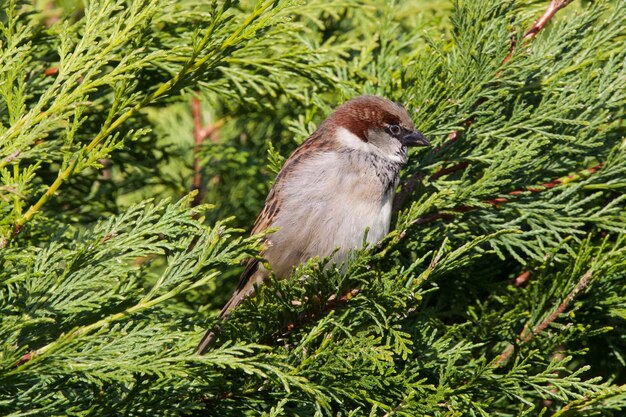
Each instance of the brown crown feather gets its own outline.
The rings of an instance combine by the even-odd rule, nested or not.
[[[414,130],[414,125],[406,109],[401,105],[381,97],[365,95],[354,98],[348,101],[336,109],[328,118],[326,122],[334,128],[343,127],[347,129],[362,140],[367,142],[367,131],[373,128],[383,129],[388,125],[399,125],[408,130]]]

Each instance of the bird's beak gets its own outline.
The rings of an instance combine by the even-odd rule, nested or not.
[[[402,144],[406,146],[430,146],[430,143],[422,133],[418,131],[413,131],[407,133],[402,139]]]

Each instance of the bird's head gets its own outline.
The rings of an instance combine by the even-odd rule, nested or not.
[[[407,111],[402,105],[380,97],[367,95],[357,97],[348,101],[336,109],[329,117],[327,121],[335,130],[335,139],[339,142],[340,146],[378,153],[393,159],[395,156],[406,155],[406,148],[412,146],[429,146],[429,142],[421,132],[417,131]]]

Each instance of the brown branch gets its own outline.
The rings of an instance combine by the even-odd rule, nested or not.
[[[431,175],[429,179],[430,181],[434,181],[441,177],[458,171],[463,170],[469,166],[469,162],[462,162],[457,164],[456,164],[444,169],[445,168],[440,168],[438,171]]]
[[[20,150],[16,150],[11,154],[4,158],[1,164],[0,163],[0,168],[2,168],[14,161],[20,154],[21,152]]]
[[[526,343],[542,332],[562,314],[563,314],[571,303],[589,284],[592,278],[592,270],[590,269],[584,274],[576,285],[563,301],[559,304],[555,310],[529,332],[528,329],[528,322],[524,327],[524,328],[520,333],[514,344],[506,348],[498,357],[495,361],[494,365],[498,367],[504,364],[512,354],[516,345],[518,345]]]
[[[514,279],[513,283],[516,287],[520,287],[524,285],[529,279],[531,274],[529,270],[526,270],[520,274]]]
[[[510,196],[515,196],[529,192],[534,193],[539,193],[553,188],[559,185],[564,185],[578,180],[582,177],[591,175],[602,169],[605,163],[603,162],[595,166],[583,170],[578,173],[571,174],[563,177],[558,178],[538,186],[531,186],[514,190],[507,193]],[[494,199],[483,201],[493,205],[503,204],[509,201],[510,197],[499,197]]]
[[[61,20],[61,8],[55,7],[55,3],[53,0],[49,0],[44,4],[43,11],[44,21],[45,25],[49,28]]]
[[[583,170],[579,172],[555,179],[537,186],[530,186],[518,189],[508,192],[506,197],[498,197],[487,200],[482,201],[496,207],[509,202],[513,197],[527,193],[540,193],[560,185],[564,185],[578,180],[585,176],[589,176],[597,172],[604,166],[604,162],[594,166]],[[440,219],[453,219],[456,213],[464,213],[478,209],[481,207],[473,207],[461,205],[453,208],[446,212],[428,213],[418,218],[411,223],[413,225],[427,224]]]
[[[111,180],[111,171],[112,160],[109,158],[103,158],[99,160],[102,166],[102,180],[107,181]]]
[[[195,206],[199,204],[202,199],[202,179],[200,163],[198,155],[199,150],[205,138],[202,135],[202,117],[201,113],[200,102],[198,98],[194,97],[192,100],[192,113],[194,124],[194,130],[193,134],[194,138],[193,156],[194,156],[193,166],[194,174],[192,184],[192,190],[197,190],[197,193],[194,197],[192,204]]]
[[[275,333],[271,337],[272,339],[276,339],[280,337],[285,337],[294,331],[298,326],[315,321],[320,317],[327,315],[331,311],[336,309],[345,304],[350,300],[359,294],[362,290],[355,288],[345,293],[344,295],[337,299],[336,294],[329,297],[323,309],[316,312],[310,312],[301,314],[296,321],[289,323],[281,330]],[[291,303],[295,305],[298,305],[296,301]]]
[[[56,67],[51,67],[44,70],[44,75],[49,76],[57,75],[59,71],[59,67],[54,66]]]
[[[559,10],[570,4],[574,0],[552,0],[549,6],[539,19],[537,19],[531,27],[525,34],[522,39],[522,44],[527,44],[534,39],[539,31],[541,31]],[[415,189],[425,176],[422,172],[417,172],[405,182],[396,196],[393,207],[395,211],[399,210],[403,205],[406,199]],[[440,145],[434,150],[437,152],[446,149],[460,138],[461,134],[461,129],[449,133],[447,141]],[[502,62],[502,65],[507,64],[512,57],[517,47],[517,42],[513,38],[511,44],[509,53]],[[462,130],[469,128],[476,120],[472,117],[461,122]],[[479,98],[472,107],[475,108],[479,107],[485,100]],[[501,69],[495,76],[499,77],[502,71]]]
[[[524,45],[533,40],[539,31],[541,31],[559,10],[570,4],[574,0],[552,0],[550,4],[539,19],[538,18],[522,38],[521,43]],[[509,53],[504,60],[502,64],[506,64],[511,59],[516,48],[516,43],[512,41],[512,45]]]
[[[217,140],[217,132],[224,123],[224,119],[221,119],[209,126],[203,126],[203,120],[201,110],[201,105],[200,101],[196,96],[192,100],[192,114],[194,125],[193,135],[194,139],[193,156],[194,156],[193,165],[194,174],[192,184],[192,190],[197,190],[197,192],[192,203],[193,206],[197,206],[201,202],[203,197],[202,182],[202,168],[200,162],[199,154],[202,144],[208,138],[210,138],[214,144]]]
[[[526,33],[521,41],[529,41],[533,39],[537,34],[540,30],[542,30],[557,12],[572,2],[574,0],[552,0],[549,6],[544,13],[533,25]]]
[[[416,187],[423,179],[427,175],[423,172],[419,172],[409,178],[394,198],[393,209],[395,211],[399,210],[408,196],[414,191]],[[443,176],[465,169],[469,164],[469,162],[462,162],[446,168],[440,167],[437,172],[430,175],[429,180],[434,181]]]
[[[393,211],[396,212],[402,207],[405,201],[408,197],[422,181],[422,179],[427,175],[423,172],[419,171],[407,179],[403,185],[394,198],[393,207]]]

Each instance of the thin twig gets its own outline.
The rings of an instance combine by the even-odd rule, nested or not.
[[[616,386],[609,386],[591,395],[592,396],[586,395],[573,400],[554,413],[551,417],[558,417],[566,415],[575,415],[572,413],[570,414],[569,411],[585,409],[590,410],[592,405],[598,402],[626,392],[626,384]]]
[[[420,183],[426,175],[424,172],[419,172],[410,177],[394,198],[393,209],[395,212],[400,208],[410,193],[414,191],[418,183]],[[443,176],[465,169],[469,164],[469,162],[465,161],[446,168],[440,167],[437,172],[430,175],[429,180],[434,181]]]
[[[576,285],[563,301],[559,304],[555,310],[529,332],[528,329],[528,324],[525,325],[515,343],[506,348],[498,357],[493,364],[497,367],[503,365],[513,353],[515,346],[526,343],[542,332],[562,314],[563,314],[570,304],[589,284],[592,278],[592,270],[590,269],[584,274]]]
[[[541,31],[558,11],[572,2],[574,0],[552,0],[550,4],[539,19],[538,18],[522,38],[520,43],[524,45],[533,40],[539,31]],[[509,53],[502,63],[505,64],[511,59],[516,48],[516,43],[512,41],[512,45]]]
[[[529,270],[526,270],[520,274],[514,279],[513,283],[516,287],[520,287],[524,285],[529,279],[531,274]]]
[[[441,168],[436,172],[430,176],[429,180],[434,181],[441,177],[458,171],[463,170],[469,166],[469,162],[462,162],[451,166],[447,168]]]
[[[531,186],[514,190],[507,193],[510,196],[515,196],[529,192],[534,193],[539,193],[553,188],[559,185],[564,185],[579,180],[580,178],[589,176],[597,172],[604,166],[604,162],[589,168],[584,169],[579,172],[555,179],[537,186]],[[493,205],[497,205],[505,203],[509,201],[510,197],[501,197],[483,201]]]
[[[61,20],[61,8],[55,8],[55,1],[49,0],[44,5],[44,11],[43,15],[45,18],[44,22],[45,22],[46,27],[50,28]]]
[[[8,165],[16,159],[20,154],[21,153],[20,150],[16,150],[11,154],[4,158],[0,164],[0,169],[1,169]]]
[[[590,176],[598,171],[604,166],[604,162],[597,165],[563,177],[558,178],[543,184],[521,188],[508,192],[506,197],[499,197],[482,201],[493,206],[498,207],[509,202],[513,197],[527,193],[540,193],[558,186],[568,184],[576,181],[584,177]],[[455,214],[460,214],[479,209],[479,207],[471,207],[462,205],[455,207],[446,212],[431,213],[423,215],[412,222],[415,225],[428,224],[440,219],[451,219],[455,217]]]
[[[112,160],[109,158],[103,158],[98,161],[101,163],[102,167],[102,180],[107,181],[111,180],[112,176],[111,170]]]
[[[574,0],[552,0],[551,3],[544,13],[525,34],[522,40],[525,41],[530,41],[536,36],[539,31],[543,29],[556,13],[561,9],[570,4]]]
[[[194,139],[193,158],[194,156],[193,165],[194,175],[192,183],[192,189],[197,191],[192,203],[193,206],[197,206],[202,200],[203,196],[202,183],[202,168],[200,162],[199,153],[203,143],[206,139],[210,137],[214,143],[217,139],[216,134],[219,128],[224,124],[224,120],[221,119],[209,126],[203,126],[204,123],[201,111],[201,105],[200,101],[196,96],[192,100],[192,115],[194,123],[194,131],[193,133]]]
[[[276,339],[280,337],[285,337],[294,331],[297,327],[310,322],[316,321],[319,317],[327,315],[329,312],[334,310],[345,304],[358,295],[361,291],[360,289],[356,288],[346,292],[344,295],[338,298],[334,295],[329,298],[321,311],[305,313],[300,315],[297,320],[287,324],[283,329],[273,335],[272,334],[272,339]]]
[[[194,161],[193,165],[194,173],[192,188],[193,189],[198,191],[194,199],[194,205],[197,203],[196,200],[200,201],[201,197],[201,178],[200,165],[198,156],[198,152],[205,138],[201,135],[201,131],[203,123],[202,118],[200,100],[195,96],[192,100],[192,114],[194,125],[193,138],[194,136],[194,145],[193,149]]]
[[[401,188],[396,195],[394,199],[393,207],[393,211],[396,212],[402,207],[405,201],[408,197],[415,189],[422,180],[426,175],[423,171],[418,171],[407,179]]]

